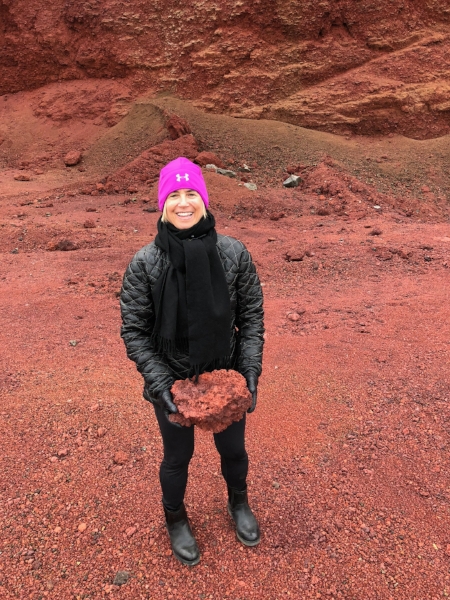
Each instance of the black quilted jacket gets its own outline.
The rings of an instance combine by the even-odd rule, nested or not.
[[[170,389],[175,380],[189,377],[190,368],[188,354],[177,352],[170,356],[157,352],[150,341],[155,315],[151,292],[152,287],[168,265],[168,255],[152,242],[136,253],[125,273],[120,297],[122,318],[121,335],[125,343],[128,357],[135,362],[138,370],[144,377],[144,397],[151,401],[156,394],[166,389]],[[232,334],[231,341],[231,354],[234,358],[234,369],[243,374],[252,371],[259,376],[261,372],[264,327],[263,326],[263,301],[261,285],[250,255],[243,243],[231,237],[218,234],[217,249],[223,265],[230,294],[232,317],[230,325]],[[207,365],[200,372],[207,370]]]

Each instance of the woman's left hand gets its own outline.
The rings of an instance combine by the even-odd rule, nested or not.
[[[258,376],[254,373],[250,372],[244,376],[246,380],[248,389],[252,395],[252,403],[250,407],[247,411],[247,413],[251,413],[255,410],[257,401],[257,394]]]

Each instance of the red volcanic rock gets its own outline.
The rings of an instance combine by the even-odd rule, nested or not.
[[[171,114],[166,123],[166,127],[170,136],[171,140],[175,140],[181,137],[192,133],[189,123],[184,119],[175,114]]]
[[[392,253],[388,248],[384,247],[380,247],[375,250],[375,255],[379,260],[386,261],[390,260],[394,257]]]
[[[196,141],[192,134],[187,134],[180,137],[175,140],[166,140],[161,143],[146,150],[138,157],[118,170],[110,176],[107,185],[108,187],[113,186],[120,190],[134,193],[138,191],[143,187],[157,181],[161,168],[170,161],[180,156],[183,156],[192,160],[198,155],[198,149]]]
[[[113,458],[113,462],[118,465],[123,465],[127,462],[129,458],[128,454],[123,451],[120,451],[120,450],[115,453]]]
[[[224,430],[234,421],[239,421],[250,406],[252,399],[244,377],[235,371],[219,370],[200,375],[197,383],[189,379],[175,382],[172,388],[175,403],[178,407],[179,413],[170,416],[170,420],[185,426],[197,425],[202,429],[217,433]]]
[[[293,261],[302,261],[306,254],[305,248],[293,247],[286,251],[285,255],[284,255],[286,260],[290,262]]]
[[[77,151],[71,151],[66,154],[64,158],[64,162],[66,166],[74,166],[78,164],[81,160],[82,157],[81,152]]]
[[[217,155],[211,152],[204,151],[199,154],[194,160],[194,162],[201,166],[205,166],[208,164],[213,164],[217,167],[221,168],[225,168],[225,165]]]
[[[195,101],[197,108],[241,117],[278,119],[305,127],[344,133],[382,134],[391,132],[423,138],[449,134],[448,30],[448,0],[409,3],[415,8],[405,11],[405,0],[380,0],[375,6],[372,0],[350,0],[313,2],[309,0],[274,2],[270,0],[222,0],[216,3],[165,1],[164,9],[183,30],[183,35],[168,34],[168,22],[161,18],[158,2],[144,3],[140,0],[89,2],[52,1],[44,6],[37,0],[2,0],[1,7],[3,36],[0,40],[2,71],[0,95],[39,87],[54,82],[92,78],[103,93],[90,92],[89,103],[78,95],[54,106],[45,92],[36,109],[45,117],[54,116],[61,121],[69,121],[75,114],[92,119],[94,123],[114,125],[127,113],[131,92],[122,93],[125,78],[135,92],[170,92],[176,96]],[[244,26],[249,19],[252,27]]]
[[[326,207],[319,207],[317,210],[317,215],[322,216],[326,216],[330,215],[330,209]]]
[[[56,241],[52,241],[47,244],[47,249],[51,251],[73,251],[79,248],[78,244],[70,240],[65,239],[57,242]]]

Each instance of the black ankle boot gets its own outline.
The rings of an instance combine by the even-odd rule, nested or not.
[[[228,494],[229,498],[228,507],[228,512],[235,522],[237,538],[246,546],[256,546],[260,541],[260,530],[256,519],[248,504],[247,490],[242,491],[238,491],[232,488],[228,487]]]
[[[166,521],[166,525],[169,535],[174,556],[181,562],[187,565],[193,566],[199,563],[200,559],[200,555],[198,547],[190,527],[184,503],[183,503],[177,511],[169,511],[164,506]]]

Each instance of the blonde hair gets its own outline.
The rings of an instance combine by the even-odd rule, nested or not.
[[[164,205],[162,213],[161,221],[164,223],[168,222],[167,213],[167,205],[165,202]],[[202,217],[205,218],[206,218],[207,214],[206,208],[204,202],[203,204],[203,212]]]

